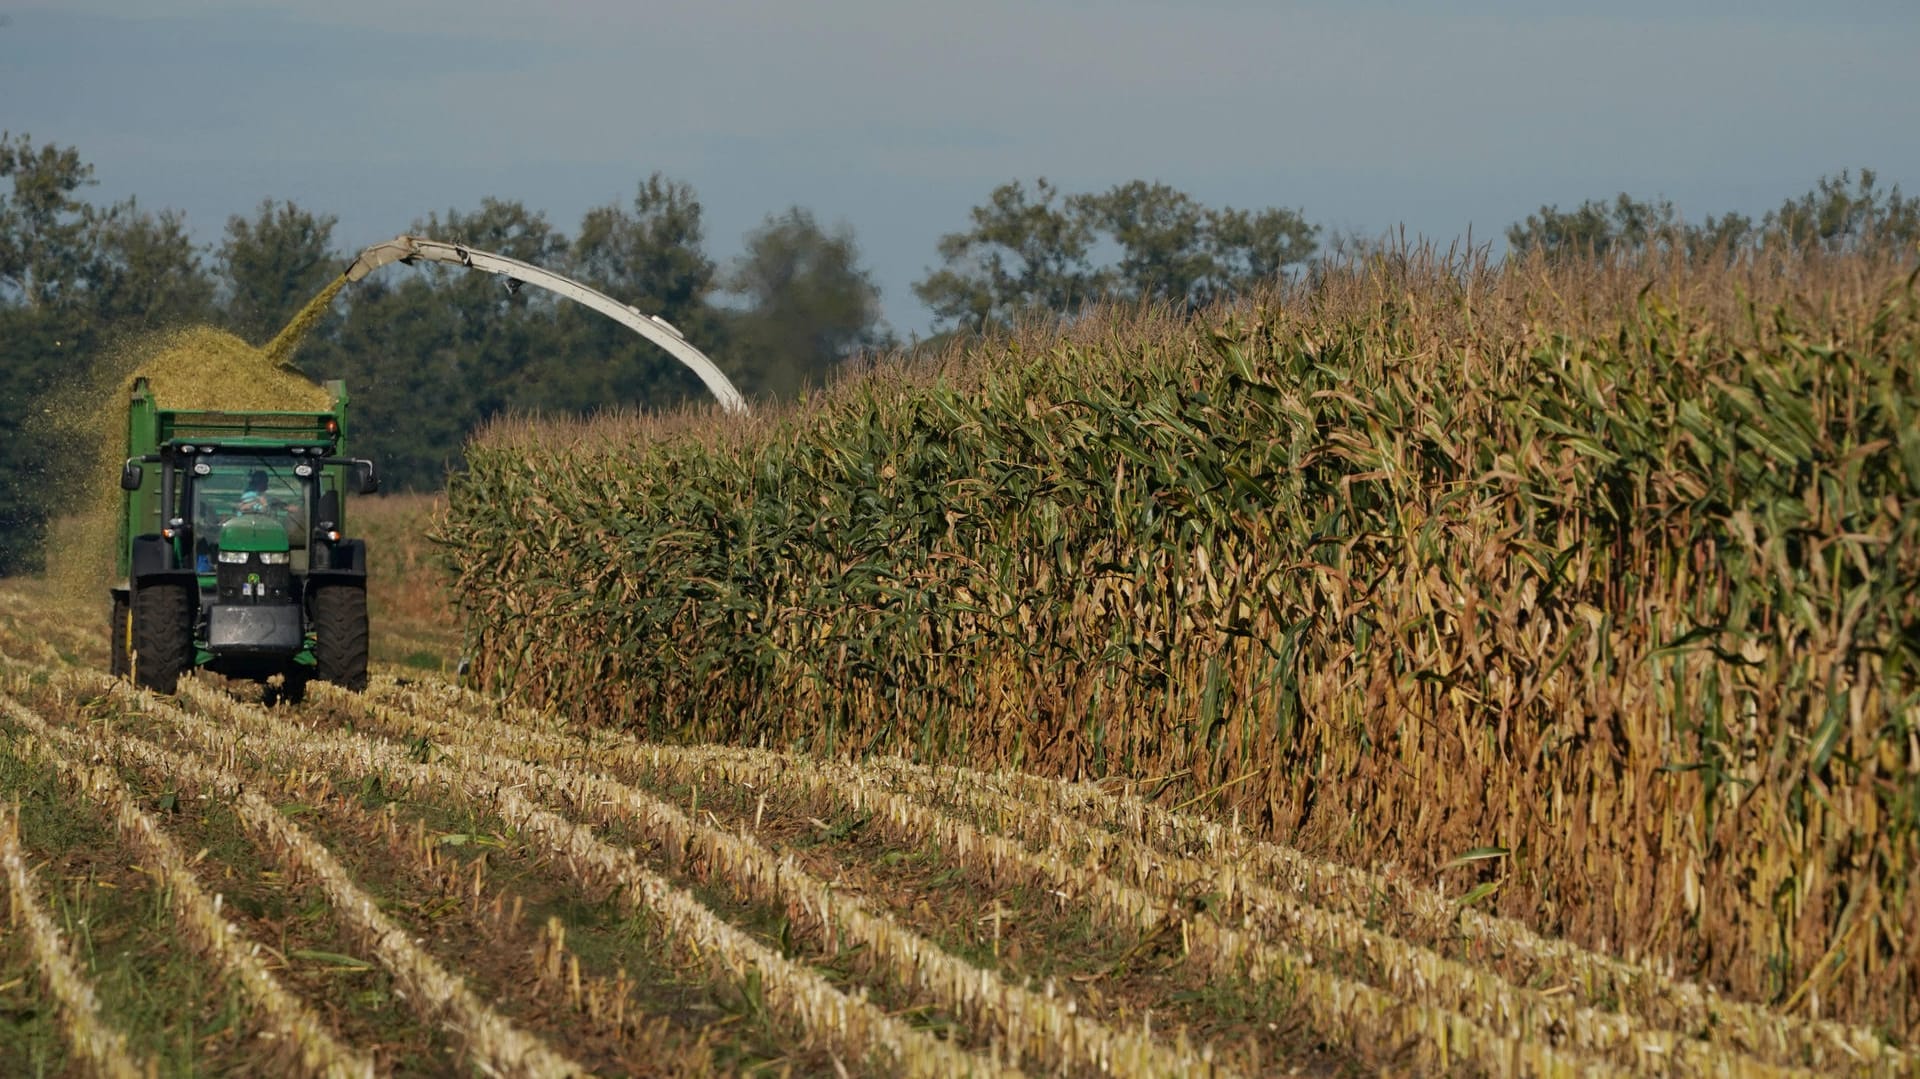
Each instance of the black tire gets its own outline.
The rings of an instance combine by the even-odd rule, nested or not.
[[[193,639],[194,587],[190,584],[166,582],[141,586],[134,591],[131,604],[132,630],[131,672],[136,685],[161,693],[173,694],[179,677],[193,665]]]
[[[313,592],[311,610],[316,641],[314,648],[315,664],[314,677],[356,692],[364,690],[368,683],[369,636],[365,588],[359,583],[330,583],[317,586]]]
[[[117,678],[128,678],[131,672],[130,646],[131,624],[131,602],[127,595],[115,591],[112,601],[112,610],[109,623],[110,653],[110,673]]]

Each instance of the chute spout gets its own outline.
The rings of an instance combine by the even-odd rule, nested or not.
[[[370,246],[361,252],[357,258],[346,268],[343,275],[348,282],[357,282],[376,269],[396,261],[411,263],[418,255],[417,238],[403,235],[394,239]]]
[[[656,344],[696,373],[725,411],[744,414],[748,410],[744,398],[710,358],[693,346],[672,324],[656,315],[647,315],[584,284],[512,258],[428,238],[404,235],[366,248],[342,274],[347,282],[356,282],[378,268],[397,261],[409,264],[419,261],[438,262],[503,276],[512,291],[524,284],[532,284],[580,304],[622,324]]]

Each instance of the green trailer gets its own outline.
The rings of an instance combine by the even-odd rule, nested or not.
[[[347,497],[378,489],[373,462],[345,456],[347,396],[342,382],[326,383],[330,406],[320,411],[220,411],[163,408],[143,378],[133,384],[121,485],[125,493],[110,625],[113,672],[151,690],[171,693],[180,675],[195,667],[272,684],[277,695],[297,701],[313,677],[359,691],[367,683],[366,545],[347,533]]]

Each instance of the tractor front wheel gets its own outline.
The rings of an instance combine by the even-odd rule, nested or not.
[[[315,661],[314,677],[356,692],[364,690],[368,683],[369,636],[365,588],[360,583],[328,583],[315,588],[311,603],[315,638],[314,655]]]
[[[193,642],[194,586],[189,583],[160,582],[136,587],[131,600],[131,671],[136,685],[161,693],[173,694],[179,677],[193,665]]]

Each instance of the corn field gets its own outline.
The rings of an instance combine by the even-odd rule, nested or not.
[[[784,413],[500,424],[475,444],[447,502],[370,501],[381,668],[363,695],[316,684],[299,706],[202,673],[161,698],[107,676],[105,617],[48,582],[0,581],[0,1055],[10,1074],[579,1075],[1917,1075],[1915,850],[1920,821],[1917,301],[1912,262],[1482,264],[1412,253],[1386,257],[1211,313],[1113,312],[859,375]],[[428,516],[464,630],[437,611],[432,560],[418,540]]]
[[[1920,1014],[1920,320],[1911,258],[1485,264],[1416,252],[1388,255],[1201,316],[1109,311],[908,366],[880,366],[773,417],[503,421],[473,444],[438,527],[478,684],[535,713],[564,715],[577,738],[641,738],[684,776],[776,777],[816,800],[856,797],[902,833],[991,859],[983,871],[1055,889],[1144,934],[1159,933],[1172,880],[1212,919],[1180,949],[1291,988],[1305,1021],[1330,1040],[1422,1045],[1416,1066],[1547,1072],[1597,1061],[1639,1070],[1650,1044],[1676,1069],[1715,1071],[1717,1029],[1780,1065],[1831,1066],[1829,1020],[1904,1045]],[[1369,894],[1400,898],[1454,967],[1363,934]],[[1113,830],[1066,834],[1000,821],[1040,797],[1098,815]],[[934,776],[912,790],[961,801],[983,839],[920,820],[899,775]],[[1163,844],[1151,862],[1070,885],[1114,835]],[[905,762],[835,779],[701,746],[746,746],[826,770],[880,756]],[[1669,1041],[1643,1039],[1635,1015],[1668,1025]],[[1005,1046],[1023,1069],[1063,1067]]]

